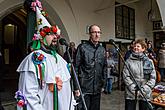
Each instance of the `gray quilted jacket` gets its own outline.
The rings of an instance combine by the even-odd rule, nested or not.
[[[123,71],[123,79],[125,83],[126,87],[125,85],[125,98],[128,99],[135,99],[135,87],[136,85],[130,76],[130,73],[127,68],[128,67],[132,73],[135,78],[135,79],[140,87],[144,94],[147,99],[147,100],[151,100],[152,96],[151,98],[152,88],[155,86],[156,74],[154,66],[152,60],[148,59],[148,60],[152,62],[150,63],[152,68],[153,68],[151,72],[148,75],[147,73],[148,77],[147,75],[148,78],[147,79],[145,74],[144,76],[143,69],[143,59],[138,58],[133,56],[132,54],[129,58],[128,60],[127,58],[126,64],[128,65],[126,68],[126,65],[124,66]],[[138,100],[142,100],[144,99],[139,93],[137,98]],[[148,58],[147,56],[146,58]]]

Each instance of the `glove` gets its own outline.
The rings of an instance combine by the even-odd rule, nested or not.
[[[135,91],[136,89],[136,85],[135,84],[131,84],[129,87],[130,91]]]
[[[147,94],[151,94],[152,90],[151,89],[148,85],[143,85],[144,86],[141,86],[142,93],[143,93],[145,97]],[[139,94],[143,97],[141,93]]]

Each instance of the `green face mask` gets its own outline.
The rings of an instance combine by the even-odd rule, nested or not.
[[[40,40],[35,40],[34,42],[33,40],[32,48],[35,50],[37,50],[41,48],[41,44]],[[48,44],[46,40],[46,38],[44,38],[43,41],[45,46],[48,46]]]
[[[48,44],[46,40],[46,38],[43,39],[44,45],[48,46]]]
[[[35,40],[34,42],[33,40],[32,48],[35,50],[37,50],[41,48],[41,44],[40,40]]]

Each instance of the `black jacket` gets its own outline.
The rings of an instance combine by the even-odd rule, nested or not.
[[[83,93],[88,94],[95,94],[100,93],[102,88],[103,88],[105,82],[106,64],[105,51],[104,47],[103,47],[99,44],[96,45],[96,46],[90,41],[87,42],[82,44],[81,43],[78,47],[76,57],[76,69],[78,70],[78,74],[80,86],[82,90]]]

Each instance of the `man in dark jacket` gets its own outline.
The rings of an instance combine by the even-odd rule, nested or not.
[[[124,57],[125,62],[128,58],[129,58],[133,51],[134,42],[136,41],[133,40],[130,45],[129,49],[126,53]]]
[[[78,71],[79,80],[80,86],[84,95],[84,97],[87,107],[88,110],[100,110],[100,103],[101,95],[101,91],[104,85],[105,80],[106,66],[105,49],[99,43],[101,32],[100,27],[97,25],[91,25],[89,28],[89,33],[90,37],[88,42],[80,44],[77,49],[76,62],[76,68]],[[76,90],[75,93],[76,96],[79,96],[80,94],[79,90]],[[80,110],[84,110],[84,107],[83,109]]]
[[[72,62],[75,67],[76,52],[78,50],[76,49],[75,44],[74,42],[70,42],[69,47],[69,53],[71,58],[71,62],[69,61],[69,57],[67,51],[67,49],[65,52],[63,56],[64,59],[69,63],[71,63]]]

